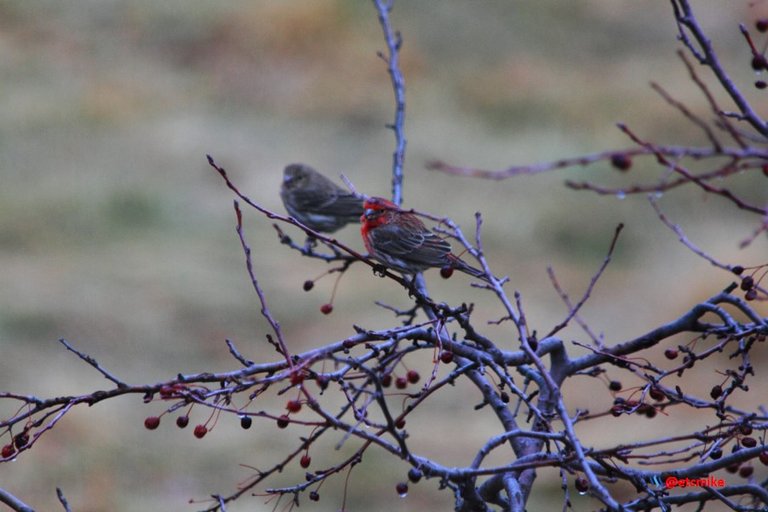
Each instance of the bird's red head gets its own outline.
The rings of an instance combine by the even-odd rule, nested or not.
[[[370,197],[365,200],[364,205],[364,212],[361,218],[361,222],[366,225],[373,227],[385,222],[385,215],[381,215],[385,212],[392,211],[400,211],[400,208],[392,202],[386,199],[379,197]]]

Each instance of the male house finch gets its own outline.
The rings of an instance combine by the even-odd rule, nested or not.
[[[284,205],[288,213],[303,224],[315,231],[331,233],[336,231],[348,223],[358,221],[363,211],[363,199],[350,192],[343,189],[309,166],[304,164],[291,164],[284,168],[284,175],[280,193]]]
[[[364,202],[365,211],[361,219],[361,234],[366,248],[371,255],[386,266],[404,274],[413,275],[431,267],[436,267],[456,269],[480,279],[488,280],[484,272],[471,266],[452,253],[450,244],[427,228],[415,214],[401,210],[397,205],[383,198],[373,197]]]

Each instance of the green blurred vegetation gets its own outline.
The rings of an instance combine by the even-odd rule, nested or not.
[[[249,359],[273,359],[234,229],[232,197],[204,160],[210,152],[250,197],[267,207],[282,212],[277,192],[283,165],[302,160],[334,177],[343,172],[365,193],[387,195],[393,138],[383,126],[393,118],[392,92],[385,67],[375,53],[385,47],[372,5],[354,0],[185,1],[10,0],[0,6],[0,389],[43,396],[79,393],[111,385],[55,342],[64,337],[130,383],[162,381],[182,372],[235,368],[223,340],[230,337]],[[647,86],[655,80],[705,118],[712,117],[676,55],[676,29],[667,3],[590,0],[521,2],[444,0],[440,2],[397,2],[392,20],[404,37],[402,63],[407,85],[405,204],[451,217],[472,233],[475,210],[483,211],[485,251],[496,273],[511,275],[511,288],[521,290],[530,326],[542,333],[562,319],[566,311],[546,278],[546,266],[552,264],[564,289],[578,297],[600,264],[617,222],[627,223],[614,260],[582,315],[610,344],[657,326],[724,287],[731,280],[685,249],[658,220],[643,197],[620,199],[564,189],[565,177],[617,185],[658,175],[652,163],[637,163],[627,176],[604,165],[497,182],[450,177],[423,169],[429,159],[494,169],[631,145],[613,126],[622,120],[640,134],[668,144],[705,144],[702,136]],[[157,432],[143,430],[143,417],[163,411],[162,404],[143,405],[135,397],[72,412],[35,449],[0,469],[2,486],[41,510],[56,510],[55,487],[61,486],[75,511],[197,510],[186,501],[229,492],[252,473],[242,465],[266,466],[295,444],[301,431],[279,431],[267,421],[246,432],[227,417],[201,442],[166,418]],[[257,260],[257,273],[293,351],[348,336],[352,323],[376,329],[397,322],[373,300],[406,306],[406,294],[357,265],[342,279],[331,316],[318,312],[331,293],[332,278],[323,279],[311,293],[301,292],[301,283],[326,269],[279,246],[271,222],[246,210],[245,227]],[[488,412],[471,413],[479,395],[462,385],[408,418],[414,446],[448,464],[464,464],[499,426]],[[743,252],[737,246],[758,221],[724,202],[689,189],[662,197],[662,207],[698,244],[723,261],[747,265],[765,262],[765,238]],[[452,499],[431,481],[412,486],[408,499],[396,500],[394,488],[408,468],[373,449],[350,478],[347,510],[448,510]],[[755,19],[745,2],[693,2],[737,84],[747,90],[753,78],[736,22]],[[427,277],[438,300],[474,300],[478,326],[502,313],[492,298],[470,288],[462,275],[444,283],[432,272]],[[612,397],[586,378],[568,383],[573,407],[606,409]],[[561,500],[557,474],[540,477],[530,511],[557,508]],[[325,484],[315,510],[337,510],[341,505],[343,478]],[[584,433],[599,446],[605,436],[642,435],[616,421],[609,430]],[[228,510],[273,510],[263,498],[245,497]],[[504,325],[486,329],[504,347],[515,346],[513,333]],[[740,186],[765,201],[765,185],[745,176]],[[329,443],[312,449],[314,461],[340,457]],[[303,477],[297,466],[269,484],[291,483]],[[671,432],[692,418],[659,418]],[[362,246],[353,227],[338,236],[353,246]],[[279,409],[284,398],[264,398],[263,409]],[[412,360],[408,364],[428,374],[432,361]],[[592,508],[587,500],[573,495],[575,511]],[[581,331],[570,329],[564,339],[584,339]],[[192,421],[204,421],[208,412],[196,408]]]

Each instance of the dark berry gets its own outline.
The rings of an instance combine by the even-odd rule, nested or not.
[[[187,426],[189,422],[189,416],[185,415],[176,418],[176,423],[177,427],[182,429],[186,427],[188,427]]]
[[[451,266],[445,266],[440,269],[440,273],[441,277],[445,279],[449,279],[452,275],[454,271],[453,267]]]
[[[445,364],[450,364],[453,360],[454,355],[453,352],[447,351],[442,351],[440,354],[440,360]]]
[[[505,403],[509,403],[510,399],[509,395],[505,392],[503,391],[499,393],[499,396],[502,402]]]
[[[710,392],[710,396],[714,399],[716,400],[718,398],[722,395],[722,388],[720,385],[717,385],[713,386]]]
[[[738,463],[733,463],[725,468],[728,473],[735,473],[739,471],[740,464]]]
[[[314,378],[318,386],[321,390],[325,390],[328,386],[330,381],[329,377],[325,375],[318,375]]]
[[[586,493],[589,489],[589,483],[587,479],[583,476],[579,476],[575,481],[575,486],[576,490],[580,493]]]
[[[304,454],[301,458],[300,460],[300,464],[302,468],[308,468],[311,463],[311,458],[308,454]]]
[[[768,87],[768,83],[762,80],[759,80],[755,81],[754,85],[757,89],[762,90]]]
[[[722,456],[722,450],[718,448],[719,449],[712,450],[712,452],[710,454],[710,458],[713,460],[717,460],[721,458]]]
[[[249,416],[241,416],[240,421],[241,428],[246,429],[246,430],[251,428],[252,424],[252,418]]]
[[[202,424],[199,424],[195,427],[194,432],[194,436],[199,439],[202,439],[208,432],[208,430],[206,426]]]
[[[381,377],[381,385],[386,388],[390,386],[391,386],[392,382],[393,379],[391,374],[387,374]]]
[[[631,158],[627,155],[622,153],[617,153],[611,156],[611,162],[612,166],[618,170],[623,171],[627,171],[631,168],[632,162]]]
[[[150,416],[145,419],[144,424],[145,428],[149,430],[152,430],[157,429],[160,423],[160,418],[157,416]]]
[[[750,301],[754,300],[757,296],[757,291],[753,288],[745,292],[745,300]]]
[[[768,466],[768,451],[764,451],[760,453],[758,457],[761,463],[767,466]]]
[[[407,386],[407,382],[406,378],[402,377],[397,377],[395,380],[395,387],[398,389],[405,389]]]
[[[23,433],[17,434],[14,438],[14,444],[17,449],[21,449],[27,445],[29,441],[29,437],[27,433],[25,432],[21,432]]]
[[[309,494],[309,499],[312,501],[319,501],[319,493],[316,491],[311,491]]]
[[[411,468],[408,472],[408,479],[413,483],[418,483],[421,479],[423,475],[422,471],[417,468]]]
[[[739,476],[743,478],[748,478],[753,474],[754,470],[753,466],[751,466],[745,465],[740,468],[738,472]]]
[[[744,423],[739,426],[739,430],[742,435],[747,436],[752,435],[750,434],[754,431],[751,425],[747,423]]]
[[[303,284],[303,290],[306,292],[311,291],[314,286],[314,281],[310,280],[306,280]]]
[[[609,384],[609,389],[612,391],[617,392],[621,390],[622,388],[622,384],[620,381],[612,380]]]
[[[412,384],[416,384],[420,379],[420,377],[419,373],[415,370],[409,370],[407,373],[406,377],[408,381]]]
[[[320,310],[324,315],[328,315],[333,311],[333,307],[331,303],[326,303],[321,306]]]
[[[353,348],[355,346],[355,342],[353,340],[349,339],[345,339],[342,343],[343,348],[348,350],[349,349]]]
[[[731,268],[731,270],[735,275],[739,275],[743,273],[744,271],[744,267],[740,265],[736,265]]]
[[[282,415],[277,418],[277,426],[282,429],[287,427],[289,425],[290,421],[288,416],[286,415]]]
[[[625,410],[623,405],[618,404],[613,406],[610,410],[611,414],[615,417],[619,417],[624,411]]]
[[[678,351],[673,348],[669,348],[665,350],[664,354],[667,359],[673,360],[677,358],[678,356]]]
[[[402,497],[404,497],[408,492],[408,486],[406,482],[399,482],[396,486],[396,492]]]
[[[757,440],[752,437],[743,437],[741,440],[741,444],[745,447],[749,448],[754,447],[757,445]]]
[[[759,19],[755,22],[755,26],[756,30],[760,32],[764,32],[768,31],[768,19],[763,18],[765,19]]]
[[[655,401],[660,401],[665,400],[666,396],[662,390],[660,388],[656,387],[651,387],[649,393],[652,399],[657,400]]]
[[[740,286],[743,291],[746,291],[752,289],[754,285],[754,278],[749,275],[744,277],[743,276]]]
[[[405,426],[406,422],[404,418],[398,418],[395,423],[395,427],[399,429],[403,429]]]
[[[761,55],[754,55],[752,59],[751,64],[752,68],[756,71],[760,71],[768,68],[768,61],[765,56]]]

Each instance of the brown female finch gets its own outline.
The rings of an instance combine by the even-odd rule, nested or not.
[[[290,164],[285,168],[280,194],[287,212],[298,221],[315,231],[331,233],[336,231],[351,222],[358,222],[363,210],[363,199],[352,193],[343,189],[309,166],[304,164]]]
[[[427,228],[415,214],[400,209],[397,205],[383,198],[373,197],[365,200],[361,231],[364,244],[371,256],[390,268],[407,275],[414,275],[431,267],[439,267],[445,269],[455,269],[484,280],[489,280],[484,272],[471,266],[452,253],[450,244]]]

